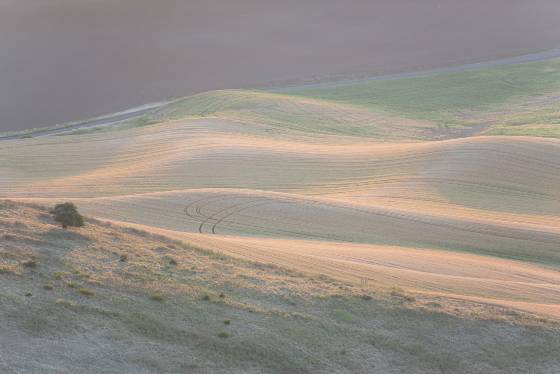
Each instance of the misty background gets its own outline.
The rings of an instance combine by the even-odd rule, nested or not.
[[[560,47],[560,0],[286,0],[280,1],[260,0],[0,0],[0,131],[18,130],[89,118],[168,98],[182,96],[213,89],[259,87],[417,70],[503,58]]]

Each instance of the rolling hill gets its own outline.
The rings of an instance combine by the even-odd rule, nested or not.
[[[19,204],[23,202],[47,205],[71,199],[86,215],[137,234],[138,230],[196,247],[253,264],[268,264],[298,272],[299,281],[326,277],[353,294],[372,293],[381,300],[393,294],[416,301],[406,307],[413,314],[435,302],[439,312],[470,324],[492,317],[494,308],[503,312],[516,326],[532,319],[560,320],[560,151],[558,102],[560,65],[557,59],[549,61],[418,77],[345,82],[268,90],[235,90],[213,91],[178,100],[140,117],[109,126],[81,129],[58,136],[29,136],[0,142],[0,198],[16,201],[10,211],[33,215],[32,206]],[[99,264],[106,254],[79,252],[79,264]],[[145,287],[160,282],[161,269],[149,269]],[[316,368],[333,368],[331,360],[319,354]],[[188,287],[192,278],[173,278],[173,287]],[[126,283],[112,266],[101,273]],[[20,265],[7,265],[5,271],[21,272]],[[88,247],[114,246],[106,240]],[[319,297],[324,290],[313,290],[308,297]],[[293,353],[281,351],[274,361]],[[35,242],[26,236],[22,240],[33,247]],[[142,274],[140,266],[133,276]],[[233,268],[232,273],[247,271]]]

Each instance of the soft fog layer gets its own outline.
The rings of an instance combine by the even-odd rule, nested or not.
[[[166,98],[221,88],[253,87],[420,69],[494,59],[560,47],[560,5],[557,0],[518,1],[514,0],[378,0],[374,1],[354,0],[257,1],[239,0],[158,0],[0,0],[0,130],[16,130],[87,118]]]

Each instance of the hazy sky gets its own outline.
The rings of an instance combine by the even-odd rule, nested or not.
[[[560,47],[560,0],[550,0],[252,0],[0,0],[0,131],[49,125],[99,115],[174,96],[182,96],[211,89],[259,86],[302,79],[393,72],[492,59]]]

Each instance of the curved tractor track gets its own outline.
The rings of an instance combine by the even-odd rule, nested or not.
[[[271,203],[262,199],[254,199],[247,197],[248,201],[236,204],[209,214],[205,214],[202,209],[210,205],[214,202],[229,198],[225,197],[207,199],[200,199],[188,205],[184,208],[186,216],[200,223],[198,230],[199,233],[204,233],[204,227],[209,225],[209,233],[216,234],[216,227],[227,219],[241,212],[260,205]],[[195,214],[190,213],[188,209],[194,206]],[[200,205],[194,205],[199,202],[203,203]]]
[[[426,214],[339,203],[332,201],[298,198],[280,195],[260,196],[256,194],[239,194],[223,192],[213,196],[207,196],[190,201],[183,210],[184,214],[190,221],[195,223],[194,232],[210,234],[223,234],[347,242],[354,240],[364,243],[398,245],[409,247],[417,246],[430,248],[453,249],[459,251],[469,251],[510,257],[512,252],[516,258],[546,260],[551,265],[560,261],[555,250],[560,243],[560,234],[554,230],[532,227],[516,227],[503,224],[464,219],[450,219]]]

